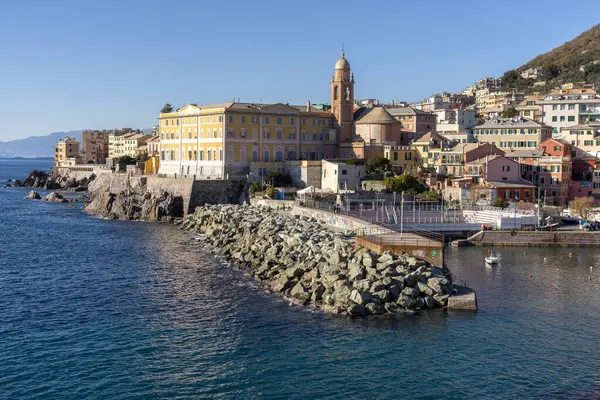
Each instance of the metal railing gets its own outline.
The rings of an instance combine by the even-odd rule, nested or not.
[[[438,247],[442,245],[440,242],[429,238],[421,237],[408,236],[404,237],[393,237],[378,235],[366,235],[361,238],[376,245],[399,246],[408,245],[419,246],[423,246]]]

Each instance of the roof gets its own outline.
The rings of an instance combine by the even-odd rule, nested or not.
[[[497,158],[503,157],[504,156],[496,155],[489,155],[477,159],[470,162],[466,163],[466,165],[482,165],[486,164],[491,161]]]
[[[374,107],[376,108],[366,109],[364,113],[359,114],[358,118],[356,121],[357,124],[386,124],[395,123],[399,124],[400,122],[393,117],[385,108],[381,107]]]
[[[486,181],[486,183],[496,188],[534,188],[535,186],[523,180],[521,180],[517,182],[499,181]]]
[[[412,143],[429,143],[433,140],[437,140],[440,142],[444,141],[444,140],[448,141],[449,139],[435,132],[431,131],[430,131],[417,140],[416,140]]]
[[[350,65],[348,61],[345,58],[344,50],[343,52],[342,50],[341,57],[337,62],[336,61],[335,68],[337,70],[342,69],[350,69]]]
[[[510,158],[537,158],[543,156],[543,151],[541,150],[514,150],[516,151],[509,152],[505,154],[505,157]]]
[[[478,143],[459,143],[447,151],[450,152],[458,152],[465,153],[475,149],[484,144],[480,142]]]
[[[546,128],[550,129],[552,128],[544,124],[539,123],[529,119],[520,117],[516,118],[494,118],[486,120],[484,123],[473,127],[473,129],[483,129],[514,128]]]
[[[138,151],[147,151],[148,147],[145,145],[143,145],[138,147],[135,149]]]
[[[539,146],[541,146],[545,143],[549,141],[553,141],[559,143],[559,144],[568,145],[569,145],[570,147],[571,143],[563,139],[557,138],[549,138],[547,139],[541,143],[540,144]]]
[[[596,126],[592,126],[585,124],[577,124],[579,125],[568,126],[570,127],[565,127],[561,128],[561,131],[580,130],[596,130],[599,128]]]
[[[307,111],[308,105],[292,105],[284,103],[264,103],[242,102],[229,102],[225,103],[221,103],[201,105],[189,104],[171,113],[164,113],[169,115],[162,118],[171,118],[176,117],[176,114],[186,107],[191,106],[198,108],[200,111],[216,109],[223,109],[237,111],[258,111],[265,108],[277,106],[288,107],[296,112],[310,112],[332,114],[328,111],[324,111],[315,107],[310,106],[310,110]]]
[[[422,111],[409,106],[410,107],[387,107],[387,111],[393,116],[412,115],[434,115],[433,113]]]

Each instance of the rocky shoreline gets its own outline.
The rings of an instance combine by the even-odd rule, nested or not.
[[[50,190],[59,190],[79,192],[86,192],[90,183],[95,179],[95,175],[92,174],[89,178],[77,179],[59,173],[55,171],[49,173],[38,170],[34,170],[23,180],[16,180],[12,181],[12,186],[17,187],[29,187]]]
[[[311,304],[329,313],[356,315],[411,313],[421,310],[447,306],[450,295],[456,293],[448,270],[438,268],[426,262],[404,254],[400,256],[390,253],[378,255],[351,243],[342,236],[325,228],[313,219],[283,215],[265,207],[226,205],[211,205],[197,208],[194,214],[176,222],[182,229],[200,233],[202,240],[214,247],[230,261],[238,266],[247,270],[267,288],[285,298],[300,304]]]

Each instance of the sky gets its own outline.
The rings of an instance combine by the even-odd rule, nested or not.
[[[168,102],[176,107],[191,103],[206,104],[226,102],[238,97],[244,102],[279,102],[297,104],[330,102],[329,80],[343,45],[355,76],[355,98],[375,98],[385,102],[393,100],[416,101],[441,91],[457,92],[483,76],[498,76],[569,40],[598,23],[600,2],[586,2],[584,13],[570,8],[569,3],[553,0],[501,2],[463,0],[455,2],[432,0],[426,2],[392,1],[220,1],[90,0],[66,1],[0,0],[0,141],[80,129],[106,129],[122,127],[149,128],[153,126],[163,105]],[[557,23],[557,14],[562,9],[568,17],[564,23]]]

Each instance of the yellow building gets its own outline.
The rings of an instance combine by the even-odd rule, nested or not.
[[[390,145],[386,145],[383,147],[384,153],[384,157],[389,160],[392,167],[403,172],[404,171],[409,170],[417,165],[417,151],[415,147],[408,146]]]
[[[425,167],[435,167],[438,160],[443,149],[453,146],[455,144],[443,136],[434,132],[429,132],[420,138],[412,143],[413,147],[416,149],[419,163]]]
[[[145,145],[152,137],[152,135],[137,133],[129,133],[125,134],[115,133],[111,133],[108,137],[108,148],[109,158],[115,159],[124,156],[128,156],[134,158],[137,156],[137,149],[141,146]]]
[[[250,163],[254,161],[319,160],[323,158],[325,145],[335,146],[336,140],[333,124],[334,115],[330,112],[318,110],[310,106],[293,106],[285,104],[225,103],[221,104],[198,106],[189,104],[174,112],[159,114],[160,142],[160,174],[195,176],[199,178],[226,178],[230,176],[247,175],[250,171]]]
[[[66,137],[60,140],[55,147],[54,166],[56,167],[63,166],[69,166],[74,165],[81,162],[80,157],[80,142],[70,137]]]

